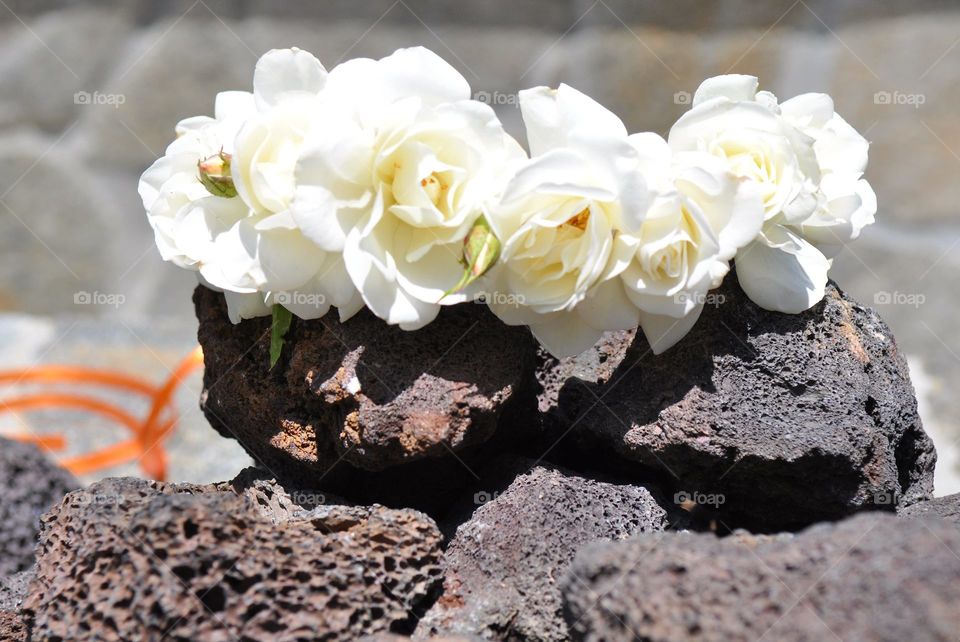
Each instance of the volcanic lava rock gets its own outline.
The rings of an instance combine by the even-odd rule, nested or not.
[[[29,584],[35,576],[34,571],[30,569],[0,579],[0,640],[7,642],[17,642],[27,639],[27,631],[20,612],[22,602],[27,593]]]
[[[443,595],[421,621],[416,633],[419,638],[431,635],[475,635],[484,639],[565,640],[569,638],[561,614],[560,593],[555,585],[581,545],[601,539],[620,539],[640,533],[660,531],[667,527],[667,514],[650,490],[640,486],[618,485],[589,479],[547,466],[533,466],[528,461],[525,469],[503,492],[479,491],[474,500],[482,503],[470,520],[460,526],[446,550],[444,564],[446,571]],[[503,468],[516,465],[504,461]]]
[[[558,404],[560,392],[572,377],[588,382],[601,384],[607,382],[625,357],[636,336],[637,329],[606,332],[593,347],[576,356],[561,358],[554,357],[541,347],[538,351],[538,361],[536,375],[539,388],[537,400],[539,412],[547,414],[554,412]]]
[[[68,495],[62,504],[44,516],[37,553],[37,574],[22,611],[33,639],[74,641],[156,639],[188,641],[230,639],[269,640],[350,640],[378,631],[410,632],[442,584],[440,534],[432,520],[412,510],[324,505],[324,496],[252,483],[249,478],[215,486],[168,485],[126,478],[107,480]]]
[[[571,624],[572,639],[586,641],[643,639],[652,642],[777,640],[783,642],[836,639],[900,642],[904,640],[955,640],[960,624],[960,558],[953,551],[960,551],[960,529],[942,521],[918,522],[876,512],[857,516],[836,524],[820,524],[792,538],[717,538],[709,534],[665,534],[653,545],[649,536],[585,547],[578,555],[562,585],[566,618]]]
[[[395,635],[392,633],[378,633],[375,635],[369,635],[359,641],[362,642],[406,642],[413,639],[402,635]],[[455,635],[451,636],[446,636],[430,638],[425,639],[426,642],[483,642],[483,638],[463,635]]]
[[[926,519],[930,518],[941,519],[960,525],[960,493],[922,501],[900,509],[899,514],[903,517],[918,519]]]
[[[282,475],[312,484],[333,484],[342,477],[353,480],[339,487],[379,485],[377,475],[351,475],[351,470],[379,471],[418,460],[430,460],[418,469],[388,478],[380,485],[388,488],[425,472],[439,471],[432,481],[464,472],[459,454],[492,438],[503,409],[525,396],[532,405],[536,347],[526,328],[504,326],[485,306],[467,304],[444,307],[436,321],[420,331],[409,332],[387,325],[365,309],[341,325],[335,311],[316,321],[295,320],[288,333],[281,360],[272,371],[269,367],[269,318],[230,323],[222,295],[200,286],[194,296],[205,360],[203,411],[221,434],[238,439],[259,464]],[[429,486],[421,485],[416,490],[422,495]]]
[[[29,568],[33,563],[37,532],[41,515],[53,505],[60,501],[66,493],[79,487],[79,482],[68,472],[58,466],[44,455],[40,449],[33,445],[0,438],[0,484],[2,488],[0,495],[0,578]]]
[[[639,470],[657,471],[679,496],[712,499],[728,527],[746,526],[754,530],[797,529],[821,520],[836,519],[872,505],[893,510],[897,501],[906,505],[930,496],[936,455],[932,443],[922,429],[907,366],[890,331],[874,311],[854,302],[831,283],[822,302],[802,314],[784,314],[760,309],[746,297],[731,274],[690,333],[668,352],[655,357],[641,335],[606,383],[568,382],[561,391],[559,405],[542,439],[551,444],[564,436],[558,449],[604,461],[626,460]]]

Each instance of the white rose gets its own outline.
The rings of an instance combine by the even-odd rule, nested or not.
[[[832,101],[823,94],[805,94],[779,105],[774,94],[757,91],[758,81],[754,76],[728,75],[705,80],[695,94],[692,108],[670,129],[669,144],[676,151],[702,150],[726,159],[735,174],[754,183],[761,191],[765,207],[765,224],[754,242],[739,251],[736,258],[737,274],[741,285],[750,298],[763,308],[794,313],[810,308],[822,299],[832,256],[873,220],[877,201],[868,183],[861,178],[867,159],[867,142],[834,112]]]
[[[710,290],[720,285],[737,250],[751,242],[760,230],[764,215],[763,203],[754,185],[737,179],[723,159],[701,152],[672,153],[666,142],[656,134],[638,134],[630,138],[644,158],[643,171],[656,189],[656,197],[637,233],[621,233],[617,238],[616,260],[626,264],[620,276],[626,288],[627,297],[640,309],[639,323],[654,353],[658,354],[672,346],[689,332],[700,315]]]
[[[293,195],[295,184],[294,172],[303,142],[316,119],[315,113],[319,108],[321,93],[326,82],[327,72],[319,61],[310,53],[298,49],[270,50],[258,60],[254,74],[254,100],[257,108],[237,135],[233,174],[238,192],[255,212],[279,213],[286,210]]]
[[[402,49],[381,60],[356,59],[340,65],[331,72],[324,93],[330,105],[321,128],[311,137],[297,168],[297,191],[292,203],[293,219],[304,234],[326,251],[342,251],[347,271],[371,311],[388,322],[409,330],[420,328],[435,318],[442,302],[449,305],[468,299],[470,291],[443,297],[460,278],[463,240],[474,223],[501,190],[512,164],[525,158],[521,147],[504,132],[491,107],[469,99],[471,89],[461,75],[443,60],[424,48]]]
[[[197,271],[199,280],[209,287],[226,293],[232,321],[259,316],[269,311],[249,274],[256,261],[244,251],[237,252],[241,224],[251,212],[240,198],[226,198],[212,193],[199,180],[199,163],[223,153],[232,155],[235,135],[248,117],[255,112],[253,94],[233,91],[217,94],[214,118],[203,116],[184,119],[176,127],[177,138],[168,147],[165,154],[145,171],[139,182],[139,191],[162,258],[184,268]]]
[[[613,114],[588,97],[565,84],[554,90],[542,87],[520,92],[520,103],[533,158],[516,172],[489,221],[502,243],[501,259],[489,278],[489,286],[498,293],[509,294],[506,305],[495,296],[489,307],[507,324],[527,324],[544,347],[556,356],[574,355],[593,345],[605,330],[636,327],[639,311],[628,299],[618,275],[624,265],[611,260],[618,231],[639,232],[651,198],[640,170],[640,156],[629,140],[624,124]]]
[[[233,176],[239,196],[250,208],[250,215],[238,225],[236,256],[248,255],[243,261],[249,266],[248,275],[257,289],[266,294],[264,315],[272,304],[280,304],[304,319],[322,317],[332,306],[337,306],[342,320],[347,319],[362,307],[362,300],[350,280],[339,252],[326,252],[303,234],[296,224],[290,210],[296,187],[295,171],[306,140],[325,123],[324,88],[328,75],[321,63],[310,53],[297,49],[271,50],[259,60],[255,68],[253,97],[256,109],[237,134],[232,165]]]
[[[809,93],[792,98],[780,104],[783,117],[814,141],[813,146],[821,174],[817,211],[801,223],[802,235],[828,258],[832,258],[847,243],[858,238],[864,227],[873,223],[877,208],[876,196],[868,182],[862,177],[868,162],[868,142],[834,110],[833,100],[827,94]]]
[[[253,96],[246,92],[222,92],[216,97],[214,118],[201,116],[184,119],[176,127],[177,138],[169,145],[164,155],[152,164],[141,177],[138,188],[162,258],[186,269],[200,270],[210,257],[212,239],[248,213],[244,204],[236,199],[226,199],[213,195],[198,179],[198,163],[222,152],[232,153],[234,136],[246,118],[253,110]],[[204,220],[205,211],[209,211],[203,234],[196,234],[195,223]]]

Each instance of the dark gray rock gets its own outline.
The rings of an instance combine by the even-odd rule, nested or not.
[[[671,534],[633,538],[626,542],[591,545],[581,551],[562,584],[565,612],[574,640],[586,641],[643,639],[650,642],[695,641],[754,642],[761,639],[785,642],[836,639],[899,642],[903,640],[954,641],[960,626],[960,531],[946,522],[919,522],[877,512],[857,516],[837,524],[821,524],[793,537],[743,536],[721,539],[708,534]]]
[[[366,634],[389,631],[408,633],[431,602],[442,582],[440,534],[434,522],[419,512],[372,507],[328,505],[326,496],[302,490],[287,490],[247,473],[233,483],[214,486],[171,485],[128,478],[109,479],[68,495],[62,504],[44,516],[38,549],[36,575],[21,611],[34,639],[79,641],[153,639],[352,640]]]
[[[560,596],[556,583],[582,544],[603,539],[620,539],[640,533],[660,531],[667,527],[667,514],[650,490],[640,486],[620,485],[592,480],[548,466],[520,467],[520,461],[504,459],[490,467],[524,471],[503,491],[479,491],[473,498],[480,506],[469,521],[459,526],[446,551],[444,562],[446,572],[443,595],[421,621],[416,633],[419,638],[434,635],[475,635],[485,639],[506,640],[566,640],[568,636],[561,614]]]
[[[27,631],[20,612],[22,601],[26,597],[29,585],[35,576],[35,572],[31,569],[0,579],[0,640],[7,642],[16,642],[27,640]]]
[[[960,525],[960,493],[950,495],[922,501],[902,508],[898,512],[902,517],[918,519],[942,519]]]
[[[23,600],[27,593],[28,587],[35,576],[35,572],[32,568],[0,579],[0,611],[18,611]]]
[[[68,472],[46,457],[40,449],[33,445],[0,438],[0,542],[0,577],[26,570],[33,564],[37,532],[41,515],[53,505],[60,501],[66,493],[79,487],[79,482]]]
[[[640,336],[605,385],[569,380],[561,392],[559,405],[541,438],[545,449],[591,454],[603,462],[631,462],[634,469],[656,471],[672,484],[679,498],[713,497],[725,524],[769,531],[801,528],[817,521],[835,519],[872,506],[893,509],[898,502],[905,505],[931,496],[935,455],[933,445],[922,428],[906,364],[890,331],[874,311],[852,301],[831,283],[823,302],[801,314],[790,315],[762,310],[747,299],[731,274],[716,294],[721,304],[707,307],[694,329],[675,348],[655,357]]]
[[[630,330],[605,333],[594,347],[576,356],[559,359],[552,356],[543,349],[539,349],[536,375],[538,386],[538,410],[542,413],[550,413],[556,410],[560,393],[565,383],[572,377],[588,382],[601,384],[607,382],[625,357],[629,348],[634,342],[637,330]]]
[[[468,469],[459,460],[463,453],[493,438],[501,414],[510,404],[532,400],[535,350],[527,329],[506,327],[483,306],[466,304],[443,308],[437,321],[421,331],[408,332],[389,326],[365,310],[341,325],[335,312],[315,321],[294,320],[285,344],[283,358],[272,371],[269,367],[269,318],[247,320],[237,325],[230,324],[222,295],[199,286],[195,294],[200,339],[205,355],[203,410],[213,425],[224,435],[239,440],[258,463],[279,474],[315,486],[319,481],[355,491],[378,486],[389,488],[418,477],[407,469],[391,478],[368,473],[423,461],[420,472],[427,473],[446,473],[463,475]],[[430,485],[421,483],[415,489],[421,496]]]

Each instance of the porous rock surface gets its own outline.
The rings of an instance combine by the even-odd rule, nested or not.
[[[0,640],[7,642],[17,642],[27,639],[27,632],[20,611],[22,602],[27,594],[29,585],[35,576],[34,571],[30,569],[0,579]]]
[[[436,321],[420,331],[409,332],[389,326],[365,309],[341,325],[335,311],[316,321],[295,320],[287,336],[281,360],[273,370],[269,370],[269,318],[245,320],[236,326],[229,321],[223,296],[201,286],[194,297],[205,361],[203,408],[210,422],[225,436],[236,438],[264,467],[309,481],[335,476],[346,464],[369,472],[428,458],[452,459],[451,455],[489,440],[505,407],[525,394],[532,396],[535,347],[526,328],[505,326],[483,305],[445,306]]]
[[[594,383],[605,383],[616,370],[626,355],[636,336],[637,329],[606,332],[593,347],[576,356],[560,358],[553,357],[542,347],[538,349],[536,377],[538,385],[537,403],[539,412],[548,414],[556,410],[561,389],[573,377],[583,381]]]
[[[899,514],[903,517],[921,519],[926,519],[930,518],[941,519],[960,525],[960,493],[949,495],[918,502],[900,509]]]
[[[79,487],[79,482],[68,472],[55,464],[36,446],[4,438],[0,438],[0,539],[0,578],[29,568],[33,563],[37,532],[41,515],[53,505],[60,501],[66,493]]]
[[[874,311],[855,302],[830,283],[823,301],[801,315],[765,311],[749,301],[730,274],[713,299],[722,303],[707,307],[690,333],[672,349],[656,357],[640,335],[606,383],[568,382],[561,391],[559,405],[541,438],[550,443],[562,437],[565,449],[576,453],[599,451],[600,459],[631,461],[636,468],[656,471],[678,491],[694,496],[722,497],[722,514],[731,527],[744,525],[756,530],[796,529],[824,519],[836,519],[871,505],[892,509],[898,501],[905,505],[930,496],[936,455],[932,444],[922,428],[906,364],[889,329]]]
[[[378,633],[361,639],[360,642],[403,642],[414,639],[403,635],[397,635],[393,633]],[[471,635],[445,635],[425,639],[428,642],[483,642],[483,638],[479,638]]]
[[[127,478],[109,479],[72,494],[43,518],[37,557],[37,574],[22,610],[33,639],[106,640],[160,639],[169,640],[349,640],[380,631],[410,632],[441,584],[440,535],[434,523],[418,511],[325,504],[325,497],[304,491],[288,492],[250,474],[232,483],[213,486],[170,485]]]
[[[901,519],[886,513],[872,512],[834,524],[820,524],[794,537],[739,537],[719,539],[709,534],[666,534],[653,546],[648,535],[623,542],[590,545],[580,552],[562,584],[566,617],[574,640],[586,641],[643,639],[652,642],[696,641],[753,642],[761,638],[785,642],[836,639],[899,642],[903,640],[955,640],[960,624],[960,558],[952,551],[960,551],[960,529],[944,521],[928,522]]]
[[[601,539],[621,539],[635,534],[661,531],[668,526],[667,514],[651,491],[641,486],[621,485],[593,480],[557,468],[504,458],[491,468],[507,468],[521,472],[503,492],[479,491],[475,496],[477,502],[485,502],[457,530],[446,551],[444,561],[446,571],[443,595],[421,621],[415,636],[446,635],[474,635],[484,639],[505,640],[568,640],[557,583],[581,545]]]

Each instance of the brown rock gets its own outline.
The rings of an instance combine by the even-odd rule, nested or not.
[[[740,537],[719,539],[710,534],[672,534],[637,537],[625,542],[594,544],[581,550],[562,584],[566,616],[573,640],[592,642],[611,640],[754,642],[759,639],[789,642],[805,640],[954,641],[960,626],[960,558],[960,529],[941,521],[919,522],[877,512],[857,516],[837,524],[820,524],[794,537]]]
[[[440,583],[440,534],[432,520],[412,510],[325,505],[326,497],[306,491],[289,491],[248,473],[229,485],[209,486],[171,485],[126,478],[107,480],[68,495],[62,504],[44,516],[38,551],[37,574],[22,610],[34,639],[105,640],[161,639],[170,640],[349,640],[380,631],[410,632]]]
[[[658,494],[643,486],[623,485],[594,480],[549,466],[534,466],[534,462],[503,458],[489,465],[495,476],[511,470],[515,478],[503,492],[491,490],[476,492],[473,505],[482,504],[457,530],[446,551],[444,593],[419,624],[416,635],[474,635],[485,640],[567,640],[569,635],[561,614],[560,594],[556,584],[580,547],[589,542],[606,539],[620,539],[637,534],[664,530],[668,526],[667,513],[658,503]]]
[[[460,456],[493,437],[501,412],[526,394],[532,395],[535,349],[527,329],[504,326],[485,306],[466,304],[444,308],[437,321],[420,331],[408,332],[389,326],[365,310],[341,325],[334,312],[316,321],[295,320],[286,340],[282,359],[273,370],[269,370],[268,345],[269,319],[252,319],[233,326],[228,320],[223,296],[200,286],[194,294],[205,360],[203,409],[212,424],[224,435],[236,438],[260,464],[278,473],[313,485],[323,479],[324,483],[356,490],[362,485],[390,487],[393,483],[435,470],[463,474]],[[356,471],[379,471],[418,461],[431,460],[415,470],[382,477]],[[415,490],[423,495],[424,485]]]
[[[538,348],[538,364],[536,376],[539,387],[537,400],[540,413],[550,413],[556,409],[561,390],[571,377],[592,383],[604,383],[609,380],[626,355],[627,351],[634,341],[637,330],[606,332],[596,345],[577,356],[559,359],[552,356],[542,348]]]
[[[950,522],[960,526],[960,493],[948,495],[919,502],[903,508],[899,511],[900,516],[915,519],[939,519]]]
[[[672,485],[679,503],[703,497],[714,503],[727,527],[748,526],[755,530],[788,530],[847,515],[872,505],[891,510],[899,503],[906,505],[931,495],[935,453],[922,428],[905,360],[888,328],[873,310],[857,304],[831,284],[823,302],[801,314],[789,315],[762,310],[747,299],[731,274],[716,295],[719,305],[707,307],[693,330],[675,348],[655,357],[641,336],[606,384],[569,381],[561,393],[558,408],[543,437],[544,449],[599,461],[609,470],[619,462],[631,462],[635,471],[659,471],[663,481]]]
[[[18,642],[27,640],[27,630],[20,613],[22,601],[27,596],[28,587],[34,576],[34,571],[31,569],[0,579],[0,640],[7,642]]]
[[[396,635],[392,633],[378,633],[375,635],[369,635],[359,641],[362,642],[404,642],[417,638],[412,638],[402,635]],[[468,635],[455,635],[451,636],[442,636],[430,638],[419,638],[427,642],[480,642],[484,639]]]
[[[12,611],[0,610],[0,638],[6,642],[19,642],[27,640],[27,631],[19,613]]]

